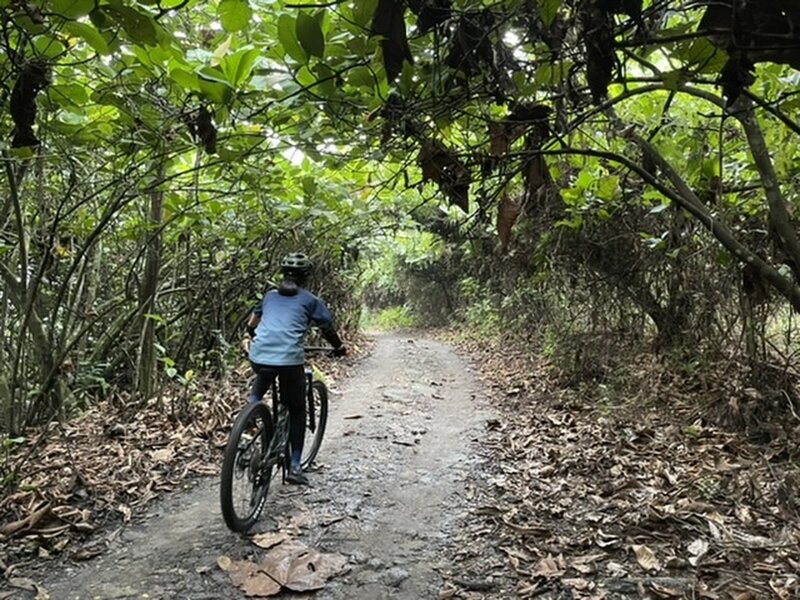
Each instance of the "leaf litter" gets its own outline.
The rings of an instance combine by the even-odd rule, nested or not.
[[[259,560],[236,560],[226,556],[220,556],[217,561],[219,568],[227,573],[233,584],[249,597],[268,597],[277,595],[283,591],[304,592],[322,589],[328,579],[347,569],[348,557],[338,553],[324,553],[308,546],[294,537],[301,534],[301,529],[311,526],[314,522],[314,515],[302,504],[291,514],[277,517],[278,530],[259,533],[250,538],[252,543],[268,552]]]
[[[163,493],[179,489],[188,477],[216,474],[219,454],[225,443],[232,416],[241,404],[242,391],[229,385],[219,385],[193,406],[191,414],[182,419],[173,419],[158,407],[159,401],[153,400],[126,420],[116,403],[104,402],[88,410],[78,418],[62,425],[52,424],[38,432],[38,439],[32,442],[29,455],[18,457],[24,464],[11,466],[9,470],[17,473],[16,490],[0,499],[0,537],[10,548],[10,558],[20,558],[42,549],[53,555],[67,550],[74,559],[86,559],[98,553],[79,546],[89,533],[114,520],[129,521],[135,511]]]
[[[268,597],[276,595],[285,590],[297,592],[306,592],[322,589],[328,579],[343,571],[347,567],[348,559],[344,555],[333,553],[323,553],[306,545],[298,540],[288,539],[271,548],[265,556],[258,562],[246,560],[233,560],[224,556],[218,558],[218,564],[222,570],[227,572],[233,584],[238,587],[249,597]]]
[[[798,435],[778,436],[765,446],[752,443],[741,433],[722,430],[695,412],[690,396],[659,382],[650,391],[653,397],[669,398],[670,406],[624,405],[618,410],[599,405],[574,390],[563,387],[546,364],[521,352],[461,342],[482,373],[489,400],[500,415],[486,424],[485,469],[476,474],[467,494],[474,508],[459,537],[461,549],[449,574],[446,598],[493,598],[505,595],[522,598],[699,598],[729,600],[800,598],[800,504],[796,496]],[[516,581],[514,590],[481,593],[462,584],[465,580],[500,581],[509,575]],[[496,551],[486,550],[486,538],[494,539]],[[641,367],[647,375],[652,364]]]
[[[192,478],[217,474],[222,453],[233,418],[244,401],[248,372],[244,367],[224,381],[197,381],[198,394],[187,403],[184,390],[168,391],[134,410],[129,399],[121,397],[99,403],[65,424],[54,423],[32,432],[27,441],[0,466],[0,474],[9,478],[14,474],[14,487],[5,489],[0,500],[0,565],[8,582],[20,564],[65,553],[74,560],[87,560],[102,553],[120,532],[119,523],[127,523],[145,506],[160,495],[181,489]],[[344,375],[344,365],[321,359],[327,376],[334,379]],[[308,516],[295,515],[292,527],[301,527]]]

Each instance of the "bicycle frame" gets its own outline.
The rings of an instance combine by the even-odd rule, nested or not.
[[[236,417],[226,446],[221,475],[220,496],[223,516],[229,528],[239,532],[247,531],[257,520],[266,502],[271,483],[276,472],[272,469],[280,464],[284,484],[289,476],[291,465],[290,418],[289,409],[280,400],[280,376],[276,373],[268,390],[272,405],[266,397],[257,404],[248,404]],[[314,377],[314,370],[307,365],[304,369],[305,398],[297,398],[301,402],[306,402],[306,418],[303,424],[303,449],[300,455],[300,469],[306,471],[313,463],[319,450],[326,427],[328,411],[328,392],[325,384]],[[329,349],[315,348],[306,350],[325,351]],[[303,483],[293,477],[291,483]]]

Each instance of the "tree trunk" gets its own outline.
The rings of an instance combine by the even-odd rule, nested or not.
[[[153,317],[156,307],[156,297],[159,283],[162,243],[163,191],[157,188],[149,193],[150,204],[148,222],[149,239],[147,241],[144,272],[139,291],[140,323],[140,337],[137,362],[136,392],[143,400],[154,396],[156,386],[157,358],[155,333],[156,321]],[[166,166],[164,158],[158,157],[156,180],[162,181]]]
[[[754,112],[752,100],[743,94],[729,110],[741,124],[746,134],[755,165],[761,179],[767,200],[770,230],[770,234],[777,246],[785,255],[785,261],[793,271],[796,280],[800,280],[800,239],[793,224],[778,181],[766,142]]]
[[[726,225],[710,214],[702,202],[678,173],[651,144],[636,134],[628,133],[627,135],[662,172],[665,179],[673,185],[673,190],[642,170],[636,171],[648,183],[653,186],[690,213],[736,258],[753,269],[761,279],[775,288],[783,297],[787,299],[795,310],[800,312],[800,286],[790,277],[786,277],[764,259],[737,239],[733,231]]]

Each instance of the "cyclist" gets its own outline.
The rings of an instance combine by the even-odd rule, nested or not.
[[[303,287],[311,271],[312,263],[306,255],[301,253],[292,253],[284,257],[280,266],[282,280],[277,289],[268,291],[260,304],[250,316],[247,325],[248,331],[253,338],[249,351],[249,358],[256,377],[249,398],[249,402],[259,402],[277,377],[279,381],[280,400],[288,409],[290,417],[290,436],[291,458],[287,481],[296,484],[308,484],[308,480],[300,466],[304,439],[306,411],[305,397],[304,336],[312,324],[318,326],[326,340],[332,345],[337,355],[345,355],[347,350],[336,331],[330,311],[320,299]]]

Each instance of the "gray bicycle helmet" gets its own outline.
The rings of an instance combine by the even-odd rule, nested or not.
[[[302,253],[290,253],[282,259],[280,267],[281,271],[298,274],[306,276],[310,273],[312,267],[312,263],[308,256]]]

